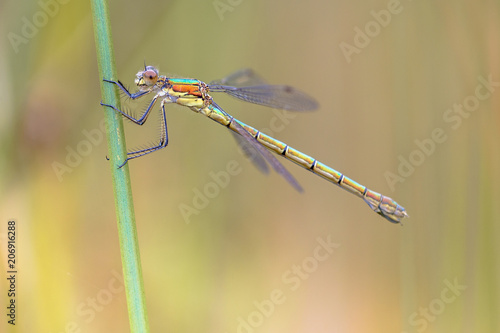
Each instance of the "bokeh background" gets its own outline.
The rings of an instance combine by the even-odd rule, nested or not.
[[[322,106],[316,112],[297,114],[273,135],[374,190],[390,196],[406,207],[410,217],[402,227],[385,221],[354,196],[281,158],[306,191],[300,195],[275,173],[262,175],[241,155],[227,130],[190,110],[176,106],[168,107],[169,148],[130,163],[130,168],[150,328],[154,332],[500,332],[499,306],[500,138],[499,121],[500,85],[495,83],[486,88],[481,79],[499,82],[500,4],[495,1],[271,1],[116,1],[109,4],[118,77],[132,88],[134,75],[146,61],[169,75],[212,81],[240,68],[251,67],[271,83],[295,85],[316,98]],[[106,140],[100,126],[103,116],[89,1],[4,1],[0,2],[0,203],[2,332],[129,332],[125,294],[120,280],[121,264]],[[18,316],[15,328],[6,324],[6,229],[9,218],[18,223]],[[196,215],[183,216],[179,207],[192,206],[195,193],[214,181],[209,174],[224,171],[232,160],[242,169]],[[269,128],[276,112],[219,95],[214,99],[235,117],[257,128]],[[143,128],[126,123],[127,145],[132,149],[158,137],[154,116]],[[336,244],[323,261],[312,260],[320,239]],[[280,303],[268,306],[275,293],[281,293]],[[428,143],[437,129],[441,142]]]

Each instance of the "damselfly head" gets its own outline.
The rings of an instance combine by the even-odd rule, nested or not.
[[[155,67],[151,66],[146,66],[144,71],[139,71],[136,75],[135,84],[140,88],[146,88],[155,85],[158,79],[159,73],[157,69]]]

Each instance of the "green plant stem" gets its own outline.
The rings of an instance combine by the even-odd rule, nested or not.
[[[104,107],[104,111],[106,123],[108,148],[113,184],[122,262],[129,317],[131,332],[149,332],[146,309],[138,243],[128,165],[127,164],[118,170],[117,166],[121,164],[126,157],[126,151],[122,118],[118,113],[111,109]],[[114,85],[103,82],[103,78],[116,79],[116,74],[108,10],[106,0],[91,0],[95,39],[99,72],[103,102],[121,108],[118,92]]]

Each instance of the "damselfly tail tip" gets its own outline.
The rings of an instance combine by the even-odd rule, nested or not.
[[[410,217],[409,216],[404,208],[388,197],[382,197],[382,201],[377,205],[373,205],[373,203],[365,199],[368,204],[370,208],[390,222],[396,224],[400,224],[402,219]]]
[[[409,218],[409,216],[405,209],[406,208],[400,207],[402,206],[397,205],[395,212],[383,214],[382,215],[391,222],[398,224],[396,223],[402,224],[401,220],[405,218]]]

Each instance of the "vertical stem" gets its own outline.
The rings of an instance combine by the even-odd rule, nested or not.
[[[113,184],[122,262],[129,317],[131,332],[149,332],[146,309],[138,243],[128,165],[127,164],[121,168],[116,168],[126,159],[126,151],[123,126],[121,115],[108,108],[104,108],[108,147]],[[103,102],[121,108],[118,93],[114,85],[103,82],[102,78],[116,79],[116,73],[108,11],[106,0],[91,0],[97,56]]]

